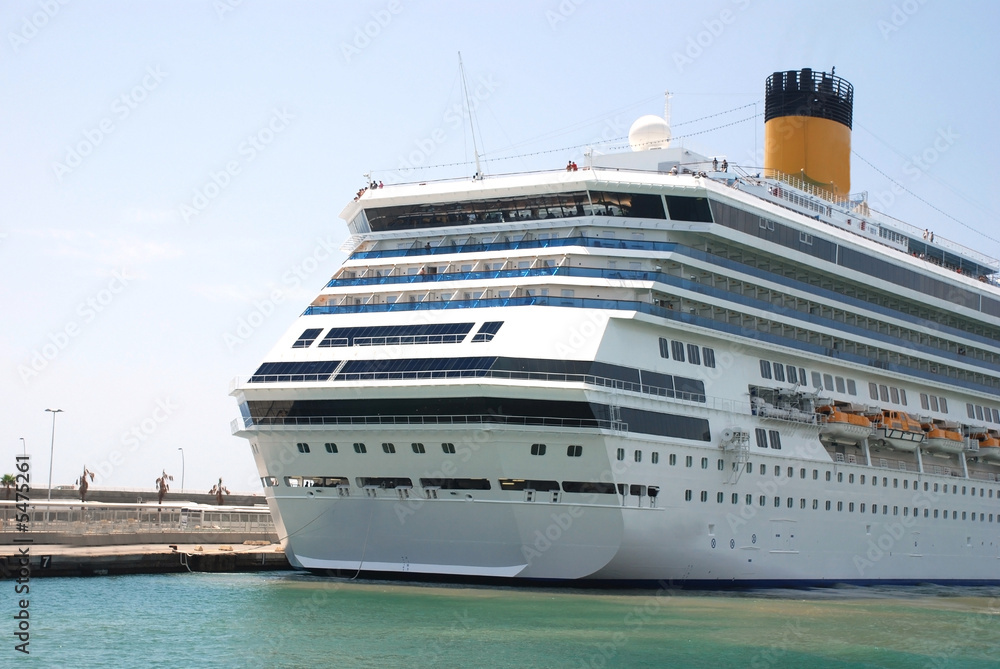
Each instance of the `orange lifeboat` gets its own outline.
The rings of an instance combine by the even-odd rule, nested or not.
[[[955,430],[959,425],[947,423],[943,421],[923,423],[922,428],[927,431],[923,447],[929,452],[951,455],[960,454],[965,450],[966,442],[961,433]]]
[[[828,405],[817,408],[819,416],[820,434],[821,440],[840,444],[855,445],[859,444],[873,433],[871,421],[867,417],[844,411],[837,407]]]
[[[1000,463],[1000,439],[992,434],[980,435],[979,442],[979,450],[978,455],[979,459],[987,462]]]
[[[904,412],[895,410],[883,410],[875,416],[874,424],[875,432],[872,438],[872,445],[878,447],[885,447],[903,451],[914,452],[924,441],[926,436],[920,424]]]

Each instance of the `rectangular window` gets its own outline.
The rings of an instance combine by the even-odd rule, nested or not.
[[[669,359],[669,343],[667,339],[660,337],[659,340],[659,350],[661,358]]]
[[[336,443],[325,443],[325,448],[326,452],[331,453],[338,453],[338,448]]]
[[[640,450],[635,450],[634,453],[634,461],[638,463],[639,462],[641,462],[642,458],[642,451]]]
[[[938,402],[941,406],[941,413],[948,413],[948,400],[942,397],[938,397]],[[996,421],[996,422],[1000,423],[1000,420]]]
[[[879,394],[881,401],[885,402],[889,402],[888,387],[882,383],[879,387]]]
[[[766,360],[760,360],[760,369],[761,377],[765,379],[772,379],[771,363]]]
[[[715,368],[716,365],[714,349],[707,347],[702,347],[702,355],[705,366],[709,368]]]
[[[411,443],[411,448],[414,453],[421,454],[425,454],[425,448],[424,444],[420,443]]]
[[[651,454],[651,462],[656,465],[659,461],[659,453],[655,451]]]
[[[669,453],[669,465],[674,466],[676,465],[676,454],[671,453],[670,455]]]
[[[567,448],[567,457],[580,457],[582,454],[582,445],[569,445]]]
[[[298,452],[303,453],[309,453],[310,451],[309,445],[306,443],[298,443],[296,444]]]
[[[770,441],[770,445],[772,449],[781,449],[780,435],[777,430],[770,430],[769,433]]]
[[[930,408],[928,395],[924,393],[920,393],[919,397],[920,401],[920,405],[922,409],[927,410]]]
[[[685,362],[684,346],[683,342],[675,341],[671,341],[671,349],[672,355],[674,360],[678,362]]]
[[[685,466],[689,468],[692,467],[693,463],[693,457],[691,456],[686,456],[685,461]]]
[[[773,363],[773,369],[774,379],[778,381],[785,382],[784,370],[784,366],[780,363]]]
[[[836,378],[835,376],[836,391],[840,393],[845,393],[846,391],[845,378],[838,376]]]
[[[685,501],[691,501],[692,499],[692,490],[689,489],[685,491]]]
[[[870,399],[875,400],[879,400],[878,393],[878,387],[876,383],[870,381],[869,385]]]
[[[531,455],[537,456],[541,456],[545,455],[546,449],[546,444],[536,443],[531,445],[531,450],[530,448]]]
[[[395,447],[393,443],[389,443],[385,442],[387,443],[382,443],[382,447],[384,452],[388,454],[393,454],[396,452]]]
[[[767,438],[766,429],[762,428],[756,428],[755,430],[756,440],[757,446],[761,448],[767,448]]]
[[[975,419],[975,412],[972,404],[971,403],[967,403],[967,414],[969,418]]]
[[[898,404],[900,399],[898,390],[895,386],[890,388],[891,398],[891,402]]]
[[[907,405],[907,399],[905,389],[901,388],[899,389],[900,399],[900,403],[905,406]]]
[[[807,384],[807,377],[805,368],[800,367],[798,368],[799,372],[799,382],[802,386]]]
[[[367,452],[366,445],[363,443],[355,442],[353,446],[354,451],[359,454],[363,454]]]
[[[796,384],[798,383],[795,365],[788,365],[786,370],[787,374],[787,379],[789,383]]]
[[[983,412],[983,407],[979,405],[975,406],[976,415],[976,419],[978,420],[982,420],[984,419]]]
[[[857,389],[855,380],[851,379],[847,379],[847,390],[849,395],[856,396],[857,394]]]
[[[700,354],[700,350],[698,346],[693,344],[688,344],[687,347],[688,358],[688,362],[695,365],[701,365]]]
[[[624,448],[618,448],[616,452],[616,459],[619,461],[623,461],[625,455]]]
[[[833,378],[831,374],[823,374],[824,383],[824,387],[826,390],[833,391],[834,389],[834,385]]]
[[[707,469],[708,467],[708,458],[701,458],[701,468],[703,469]]]
[[[455,454],[456,451],[453,443],[441,443],[442,451],[446,454]]]
[[[812,386],[821,389],[822,387],[822,381],[820,373],[813,371],[811,374]]]

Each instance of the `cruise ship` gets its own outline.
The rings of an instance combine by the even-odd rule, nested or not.
[[[672,144],[667,119],[646,115],[629,130],[630,152],[600,155],[550,171],[372,186],[345,207],[348,258],[251,375],[231,385],[240,413],[232,433],[247,439],[291,565],[323,575],[524,583],[671,584],[696,587],[795,586],[831,584],[1000,583],[1000,295],[997,260],[869,208],[867,197],[849,192],[854,87],[834,74],[806,69],[772,73],[765,83],[765,165],[749,169]]]

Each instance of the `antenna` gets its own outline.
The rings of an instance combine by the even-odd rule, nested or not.
[[[458,52],[463,91],[465,96],[467,108],[469,111],[470,127],[472,134],[472,139],[474,147],[474,151],[476,166],[476,173],[473,178],[476,180],[482,179],[478,150],[475,135],[475,128],[472,117],[473,112],[469,98],[464,69],[461,56],[461,52]]]
[[[671,95],[669,91],[665,91],[664,115],[664,119],[669,126],[670,120],[670,99]]]

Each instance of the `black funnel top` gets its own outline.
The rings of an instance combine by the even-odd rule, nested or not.
[[[775,118],[791,116],[801,116],[830,119],[852,128],[853,106],[853,86],[844,79],[828,73],[814,72],[807,67],[799,71],[776,72],[769,76],[766,82],[765,103],[765,122]]]

